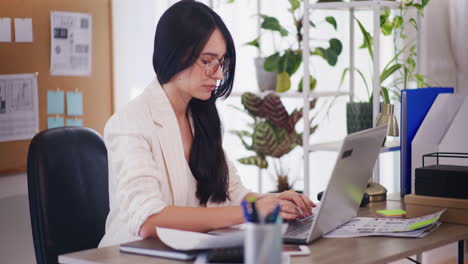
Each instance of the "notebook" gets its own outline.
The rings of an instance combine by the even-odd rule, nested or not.
[[[202,251],[196,250],[183,251],[181,250],[176,250],[166,245],[158,239],[147,239],[126,243],[120,245],[120,251],[127,253],[140,254],[167,258],[183,260],[193,260]]]

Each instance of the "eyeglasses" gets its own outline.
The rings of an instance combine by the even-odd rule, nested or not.
[[[212,78],[216,73],[221,66],[222,75],[224,76],[226,75],[228,67],[227,68],[228,62],[228,60],[224,58],[222,59],[216,59],[218,58],[211,59],[200,57],[199,60],[201,63],[205,68],[205,75],[210,78]]]

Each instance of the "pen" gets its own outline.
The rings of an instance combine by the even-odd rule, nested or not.
[[[252,214],[251,213],[251,218],[252,222],[257,223],[261,222],[260,221],[259,215],[257,209],[255,205],[255,197],[249,197],[248,200],[250,202],[251,206]]]
[[[266,222],[269,223],[275,223],[277,219],[280,209],[280,206],[281,205],[277,204],[273,211],[269,214],[268,215],[266,218]]]
[[[252,222],[252,218],[249,212],[248,206],[246,200],[242,200],[241,205],[243,212],[246,222]]]

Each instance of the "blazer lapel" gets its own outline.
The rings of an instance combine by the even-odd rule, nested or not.
[[[150,108],[153,121],[158,125],[157,134],[163,155],[164,161],[168,174],[168,179],[173,197],[173,205],[187,205],[188,203],[189,195],[187,195],[191,188],[190,183],[192,179],[189,179],[190,174],[184,154],[182,141],[179,126],[174,112],[164,91],[156,78],[148,88],[150,91],[150,96],[147,97]]]

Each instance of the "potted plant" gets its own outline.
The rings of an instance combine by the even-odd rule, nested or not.
[[[233,130],[232,133],[238,136],[246,149],[254,152],[254,155],[247,157],[238,159],[239,163],[256,166],[262,169],[267,169],[272,162],[275,167],[276,173],[277,191],[281,192],[292,188],[292,184],[289,176],[280,159],[298,146],[302,146],[302,133],[298,133],[295,128],[296,124],[302,117],[303,113],[302,109],[296,109],[292,112],[288,113],[283,104],[280,97],[275,93],[269,93],[263,98],[253,93],[247,92],[241,96],[242,103],[244,107],[244,111],[253,118],[252,131],[242,130]],[[310,108],[312,111],[315,107],[317,99],[310,100]],[[309,128],[310,134],[313,134],[317,128],[317,124]]]
[[[425,0],[420,3],[415,3],[411,0],[407,0],[401,3],[399,14],[391,16],[389,9],[382,10],[380,17],[380,31],[385,37],[394,34],[395,49],[395,53],[381,71],[380,76],[380,95],[382,99],[381,107],[382,111],[377,121],[382,123],[390,122],[390,128],[391,135],[398,136],[398,128],[396,120],[393,116],[393,106],[392,101],[399,101],[402,88],[406,90],[409,81],[416,80],[418,87],[422,87],[427,84],[424,76],[416,72],[416,45],[413,41],[409,41],[402,48],[398,48],[397,40],[407,40],[408,36],[403,33],[406,25],[412,25],[417,32],[418,28],[415,18],[411,18],[406,21],[404,19],[408,7],[414,7],[422,14],[424,7],[428,4],[429,0]],[[372,127],[372,106],[373,96],[370,90],[364,74],[358,68],[352,68],[360,75],[367,90],[368,98],[367,102],[347,103],[347,117],[348,133],[352,133],[361,130]],[[368,51],[370,59],[373,59],[374,53],[372,45],[373,41],[373,37],[365,28],[359,19],[354,18],[358,25],[363,37],[363,44],[359,47]],[[340,86],[341,86],[347,73],[351,68],[347,67],[343,72],[341,79]],[[388,78],[393,76],[393,79]]]
[[[291,15],[294,29],[289,30],[282,26],[277,18],[268,15],[260,14],[261,18],[261,29],[263,29],[263,33],[268,32],[272,34],[273,40],[292,40],[291,35],[294,35],[292,44],[283,49],[278,45],[274,43],[275,52],[267,56],[262,56],[254,60],[257,68],[257,80],[261,91],[269,89],[278,92],[284,92],[290,89],[291,85],[291,76],[296,73],[302,62],[302,50],[301,48],[303,36],[302,32],[303,24],[302,26],[303,9],[301,0],[289,0],[290,7],[287,11]],[[341,41],[335,38],[328,40],[328,47],[315,47],[309,55],[322,57],[330,66],[335,66],[342,49]],[[261,54],[260,36],[246,44],[258,48]],[[329,16],[325,18],[325,22],[329,23],[336,31],[337,25],[335,17]],[[317,83],[316,78],[310,75],[310,89],[314,89]],[[298,90],[302,91],[302,80],[298,85]],[[312,27],[316,26],[315,22],[309,21]]]

